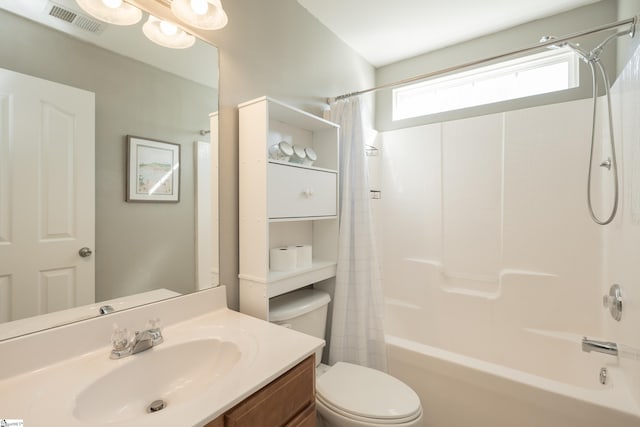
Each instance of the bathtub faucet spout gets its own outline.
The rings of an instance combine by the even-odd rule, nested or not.
[[[583,337],[582,342],[582,350],[585,352],[589,352],[593,351],[615,356],[618,356],[618,351],[617,344],[612,342],[607,342],[588,339],[587,337]]]

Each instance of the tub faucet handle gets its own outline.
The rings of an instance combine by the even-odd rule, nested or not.
[[[609,308],[614,304],[616,303],[616,299],[613,297],[609,295],[603,295],[603,301],[602,301],[604,309],[605,308]]]
[[[622,312],[623,305],[622,292],[619,285],[615,284],[611,286],[609,293],[603,296],[603,306],[608,309],[609,309],[610,313],[615,320],[619,321],[621,320]]]

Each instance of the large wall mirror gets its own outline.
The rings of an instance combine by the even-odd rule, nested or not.
[[[147,17],[134,26],[121,27],[102,23],[83,13],[74,0],[0,0],[0,205],[0,340],[99,315],[101,311],[118,310],[196,291],[218,285],[217,161],[218,49],[199,40],[189,49],[169,49],[154,44],[144,37],[141,28]],[[179,145],[179,169],[178,201],[126,201],[127,174],[135,180],[135,165],[128,165],[128,137]],[[148,150],[151,160],[137,160],[146,167],[155,167],[154,150]]]

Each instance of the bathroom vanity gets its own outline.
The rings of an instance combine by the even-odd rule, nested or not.
[[[315,426],[315,351],[325,344],[321,340],[227,309],[225,287],[219,287],[176,299],[172,299],[0,342],[0,418],[21,419],[29,427],[56,425],[79,426],[117,425],[121,427],[171,425],[206,427],[240,426]],[[160,317],[162,324],[163,342],[145,351],[114,360],[110,358],[110,338],[114,324],[133,331],[142,329],[148,320]]]

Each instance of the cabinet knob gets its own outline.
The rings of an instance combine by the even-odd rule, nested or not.
[[[313,196],[313,190],[308,188],[303,191],[303,195],[307,198]]]

